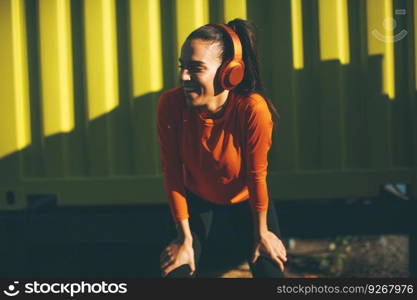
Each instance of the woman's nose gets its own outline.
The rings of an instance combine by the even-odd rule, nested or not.
[[[190,76],[189,72],[186,68],[182,68],[184,69],[181,69],[180,74],[181,80],[184,81],[188,81],[190,80]]]

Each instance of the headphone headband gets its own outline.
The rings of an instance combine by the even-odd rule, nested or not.
[[[233,52],[234,54],[232,60],[238,61],[242,61],[242,48],[240,40],[238,36],[229,26],[222,24],[208,24],[217,28],[222,29],[227,32],[227,34],[232,43],[233,47]]]
[[[219,78],[220,84],[224,89],[231,90],[235,88],[243,79],[244,75],[244,67],[242,47],[240,40],[238,36],[229,26],[222,24],[207,24],[217,28],[224,31],[231,41],[233,46],[233,54],[232,59],[223,64],[219,72]]]

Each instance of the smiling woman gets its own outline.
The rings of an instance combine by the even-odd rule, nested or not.
[[[191,106],[205,106],[209,111],[214,112],[226,101],[229,91],[225,90],[221,91],[220,87],[215,85],[214,79],[216,75],[216,73],[222,62],[221,57],[219,57],[220,50],[219,47],[219,43],[214,43],[210,41],[206,41],[201,39],[192,39],[185,42],[182,48],[180,61],[181,65],[180,79],[187,97],[187,103]]]
[[[281,235],[273,202],[269,200],[269,191],[266,180],[268,163],[267,155],[272,143],[272,130],[279,117],[272,102],[264,95],[259,72],[254,25],[245,20],[236,19],[226,24],[208,24],[197,29],[188,36],[182,47],[179,61],[181,70],[179,79],[181,86],[164,92],[158,102],[157,126],[165,190],[178,234],[161,253],[160,260],[162,277],[195,277],[197,264],[206,248],[209,236],[217,234],[212,229],[226,227],[233,228],[235,241],[242,246],[238,249],[248,260],[254,277],[283,277],[286,250],[281,240]],[[214,222],[220,222],[219,226],[213,226]]]

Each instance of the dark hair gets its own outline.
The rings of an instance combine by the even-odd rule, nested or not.
[[[260,74],[259,62],[256,43],[256,27],[254,23],[238,18],[237,18],[225,24],[235,31],[239,38],[242,45],[243,55],[243,59],[245,66],[245,73],[242,81],[233,91],[243,96],[248,96],[252,93],[259,93],[266,101],[274,123],[274,130],[276,126],[280,117],[273,103],[265,94]],[[218,42],[220,49],[223,62],[232,57],[232,45],[230,40],[225,35],[226,33],[213,26],[205,25],[193,31],[187,38],[187,40],[198,39],[209,41]]]

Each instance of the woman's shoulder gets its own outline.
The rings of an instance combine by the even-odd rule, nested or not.
[[[263,95],[257,92],[254,92],[250,94],[245,96],[239,95],[238,98],[238,105],[241,111],[244,112],[252,111],[256,109],[257,110],[268,109],[267,102]]]
[[[170,107],[175,106],[179,106],[183,105],[184,99],[184,95],[183,91],[181,87],[176,87],[178,88],[172,88],[164,91],[160,94],[159,99],[159,103],[162,104],[169,105]]]
[[[178,123],[182,111],[185,106],[185,96],[181,88],[173,88],[163,91],[160,95],[157,104],[157,114],[159,119],[171,120]]]
[[[272,116],[268,105],[267,100],[262,94],[258,93],[252,93],[249,95],[244,97],[240,97],[238,102],[239,112],[239,116],[240,120],[244,123],[259,124],[256,126],[260,126],[264,128],[264,125],[268,127],[273,125]]]

